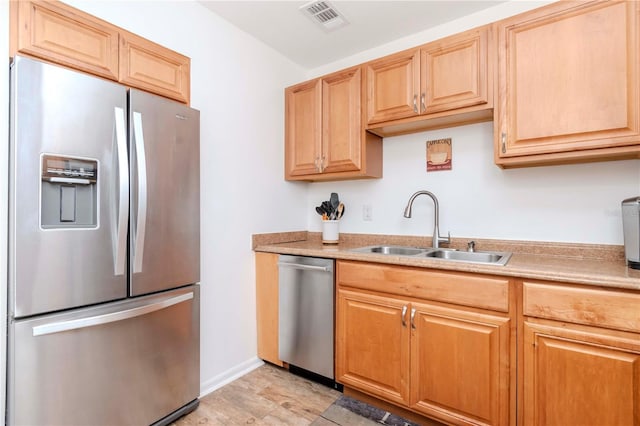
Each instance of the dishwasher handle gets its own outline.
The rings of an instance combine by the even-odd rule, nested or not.
[[[296,263],[284,262],[278,262],[278,266],[287,267],[298,269],[315,271],[330,272],[331,268],[324,266],[317,266],[301,264]]]

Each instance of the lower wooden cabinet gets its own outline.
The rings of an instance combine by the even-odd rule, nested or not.
[[[410,407],[421,413],[447,421],[455,421],[470,424],[509,425],[510,323],[509,318],[470,311],[463,308],[448,308],[422,303],[411,303],[411,328]]]
[[[271,253],[255,252],[256,280],[256,310],[257,332],[257,353],[258,357],[264,360],[283,367],[283,363],[279,358],[279,341],[278,337],[279,327],[279,287],[278,254]]]
[[[337,293],[336,350],[336,376],[338,381],[344,384],[395,403],[409,406],[409,365],[410,357],[408,314],[409,304],[405,301],[386,296],[380,296],[340,289]]]
[[[639,292],[540,281],[524,280],[522,284],[524,321],[522,343],[523,360],[520,364],[523,399],[519,412],[524,425],[640,425],[640,317],[638,308],[640,301]]]
[[[511,354],[513,345],[511,319],[509,314],[416,299],[405,294],[397,295],[363,289],[376,273],[363,276],[360,282],[354,281],[354,271],[359,271],[365,265],[370,269],[377,269],[391,280],[403,273],[415,275],[415,280],[422,278],[422,286],[429,287],[429,281],[443,274],[391,266],[339,262],[336,317],[336,380],[345,385],[432,418],[451,424],[496,425],[508,425],[513,417],[511,388],[512,372]],[[466,275],[452,273],[459,280]],[[389,289],[394,288],[390,281]]]
[[[524,405],[522,414],[525,425],[629,425],[637,425],[640,421],[640,335],[590,327],[574,326],[559,322],[536,323],[529,319],[524,326]]]

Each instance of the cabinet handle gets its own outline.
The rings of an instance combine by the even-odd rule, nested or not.
[[[411,310],[410,322],[411,320],[411,327],[412,329],[416,329],[415,322],[415,318],[416,310],[417,309],[413,308]]]
[[[421,111],[424,113],[426,111],[425,94],[426,93],[422,93],[421,96]]]
[[[506,153],[506,134],[504,131],[501,135],[501,150],[503,154]]]
[[[320,172],[324,172],[324,171],[326,167],[325,162],[326,164],[326,157],[323,155],[321,158],[320,168],[321,168]]]
[[[408,309],[407,305],[404,305],[402,308],[402,314],[401,312],[402,318],[402,326],[405,327],[406,327],[406,317],[407,309]]]
[[[413,102],[413,109],[415,113],[418,113],[417,99],[417,95],[415,94],[414,93]]]
[[[314,164],[318,172],[321,173],[322,171],[319,163],[320,159],[319,157],[316,157],[314,161]]]

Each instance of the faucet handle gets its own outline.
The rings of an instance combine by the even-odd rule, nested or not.
[[[450,245],[451,243],[450,231],[449,231],[446,239],[441,237],[438,238],[439,243],[443,244],[447,244]]]

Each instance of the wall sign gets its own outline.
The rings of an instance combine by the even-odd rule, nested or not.
[[[426,142],[427,172],[447,170],[452,170],[452,141],[450,137],[445,139],[431,140]]]

